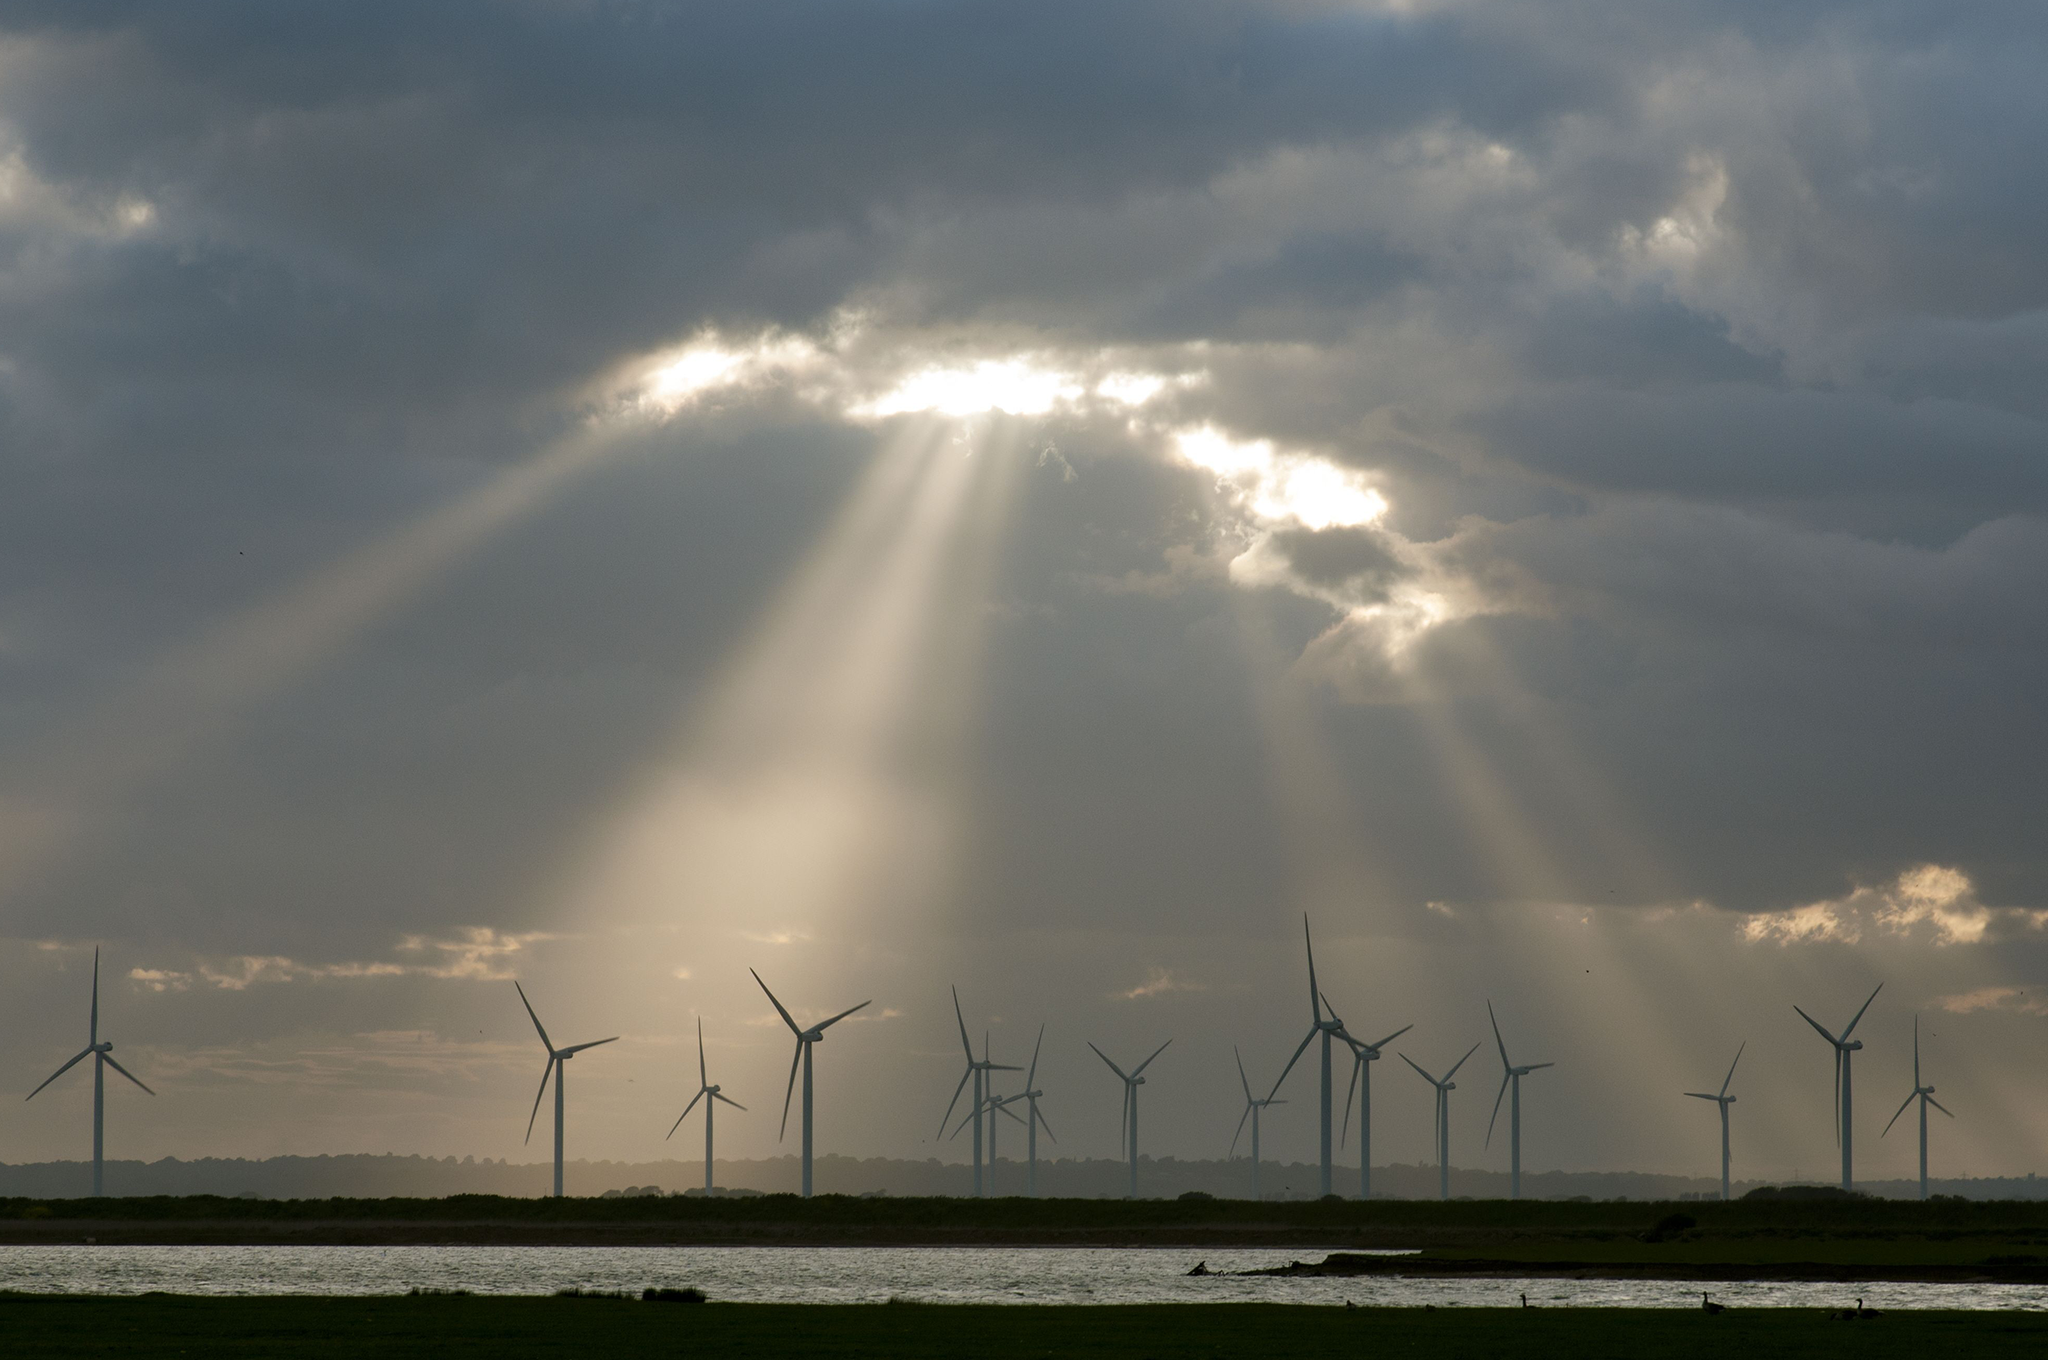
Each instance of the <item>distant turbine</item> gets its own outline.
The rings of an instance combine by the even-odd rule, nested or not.
[[[704,1188],[707,1195],[713,1191],[713,1130],[714,1102],[721,1101],[743,1111],[747,1108],[722,1095],[720,1086],[710,1084],[705,1060],[701,1016],[698,1020],[700,1060],[700,1088],[672,1127],[667,1137],[671,1137],[700,1099],[704,1099],[706,1111]]]
[[[1123,1113],[1120,1117],[1120,1135],[1127,1131],[1128,1141],[1130,1198],[1137,1199],[1138,1185],[1137,1087],[1144,1084],[1143,1071],[1173,1041],[1169,1039],[1142,1063],[1127,1074],[1090,1041],[1089,1046],[1124,1083]]]
[[[1035,1086],[1035,1071],[1044,1030],[1042,1024],[1026,1079],[1024,1091],[1001,1099],[997,1104],[1004,1106],[1022,1100],[1028,1104],[1028,1116],[1026,1120],[1028,1153],[1026,1191],[1027,1197],[1036,1197],[1036,1134],[1039,1127],[1044,1127],[1047,1135],[1057,1141],[1037,1105],[1037,1101],[1044,1093]]]
[[[1927,1141],[1927,1107],[1931,1105],[1953,1119],[1953,1114],[1933,1099],[1934,1087],[1921,1084],[1917,1016],[1914,1021],[1914,1089],[1887,1125],[1881,1137],[1888,1133],[1890,1128],[1916,1098],[1922,1103],[1919,1113],[1919,1168],[1920,1198],[1924,1200],[1928,1198]]]
[[[1361,1127],[1360,1181],[1360,1199],[1371,1199],[1370,1178],[1371,1162],[1370,1127],[1370,1062],[1381,1059],[1383,1047],[1414,1027],[1410,1024],[1374,1044],[1367,1044],[1346,1033],[1341,1036],[1353,1051],[1354,1069],[1347,1087],[1346,1109],[1339,1144],[1348,1136],[1348,1122],[1354,1093],[1360,1095]]]
[[[1449,1200],[1449,1159],[1448,1092],[1456,1088],[1453,1078],[1455,1073],[1481,1045],[1477,1043],[1446,1072],[1440,1081],[1403,1053],[1398,1055],[1436,1089],[1435,1110],[1435,1126],[1440,1175],[1440,1199]]]
[[[993,1194],[996,1153],[996,1114],[1000,1113],[1014,1122],[1024,1125],[1025,1120],[1006,1107],[1023,1097],[1019,1096],[1001,1097],[988,1096],[983,1102],[988,1116],[987,1123],[988,1187]],[[955,1127],[951,1137],[957,1138],[958,1134],[971,1123],[981,1123],[974,1113],[970,1113]],[[977,1139],[982,1134],[977,1130]]]
[[[987,1037],[985,1032],[984,1058],[978,1061],[974,1056],[955,986],[953,993],[957,1021],[966,1059],[966,1069],[942,1119],[940,1129],[942,1133],[961,1094],[971,1078],[974,1085],[971,1119],[975,1127],[973,1159],[973,1195],[982,1198],[985,1193],[983,1165],[982,1116],[992,1093],[988,1089],[988,1074],[994,1070],[1016,1071],[1017,1067],[996,1065],[987,1060]]]
[[[1320,1035],[1321,1039],[1319,1130],[1320,1161],[1319,1168],[1319,1194],[1326,1196],[1332,1193],[1332,1124],[1333,1110],[1331,1052],[1333,1039],[1345,1037],[1343,1022],[1332,1012],[1326,1017],[1327,1000],[1317,987],[1308,917],[1304,914],[1304,930],[1312,1008],[1312,1027],[1290,1058],[1274,1088],[1275,1093],[1307,1046]]]
[[[1727,1094],[1734,1070],[1746,1046],[1746,1040],[1739,1048],[1718,1093],[1685,1092],[1688,1096],[1716,1102],[1719,1109],[1721,1128],[1721,1177],[1722,1199],[1726,1203],[1730,1198],[1730,1162],[1729,1107],[1737,1098]]]
[[[553,1196],[563,1197],[564,1137],[564,1081],[567,1061],[579,1052],[615,1041],[618,1036],[556,1050],[519,984],[515,980],[515,987],[549,1054],[530,1119],[526,1138],[529,1142],[540,1104],[546,1093],[550,1076],[555,1080],[555,1124]]]
[[[94,958],[88,1047],[63,1065],[24,1099],[29,1100],[88,1055],[94,1058],[92,1197],[101,1197],[103,1193],[104,1108],[104,1068],[110,1066],[152,1097],[155,1093],[110,1056],[113,1043],[99,1041],[97,1033],[98,1008],[97,983],[99,952],[96,948]]]
[[[1520,1199],[1520,1151],[1519,1080],[1533,1071],[1555,1066],[1548,1062],[1517,1067],[1511,1063],[1489,1000],[1488,1009],[1504,1069],[1503,1082],[1490,1120],[1486,1144],[1490,1146],[1490,1138],[1499,1110],[1502,1096],[1507,1095],[1512,1087],[1510,1136],[1511,1154],[1511,1199]]]
[[[1265,1107],[1278,1103],[1287,1103],[1269,1094],[1268,1098],[1260,1099],[1253,1097],[1240,1055],[1234,1045],[1233,1053],[1236,1057],[1246,1104],[1230,1148],[1230,1155],[1234,1157],[1234,1151],[1248,1118],[1251,1124],[1252,1197],[1255,1201],[1262,1200],[1260,1180],[1261,1148],[1260,1127],[1260,1114]]]
[[[801,1193],[805,1198],[813,1194],[813,1084],[812,1047],[822,1040],[824,1031],[832,1025],[873,1003],[865,1001],[806,1029],[800,1027],[756,973],[750,969],[764,992],[795,1036],[796,1043],[778,1141],[786,1134],[787,1118],[800,1063],[803,1075],[803,1101],[801,1119],[802,1154],[801,1163]]]
[[[1851,1063],[1853,1053],[1864,1048],[1861,1040],[1850,1040],[1849,1036],[1881,988],[1880,983],[1838,1038],[1796,1005],[1794,1010],[1834,1047],[1835,1053],[1835,1074],[1833,1088],[1835,1100],[1836,1133],[1842,1156],[1841,1188],[1853,1190],[1853,1143]]]

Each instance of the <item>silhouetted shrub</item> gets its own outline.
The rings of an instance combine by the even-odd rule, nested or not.
[[[692,1287],[680,1288],[656,1288],[650,1287],[644,1290],[641,1297],[643,1301],[652,1302],[696,1304],[706,1302],[706,1296],[700,1291]]]

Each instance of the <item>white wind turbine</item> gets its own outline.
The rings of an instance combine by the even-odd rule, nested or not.
[[[801,1117],[801,1194],[809,1198],[813,1191],[813,1094],[812,1049],[830,1026],[866,1007],[872,1001],[865,1001],[806,1029],[799,1026],[757,974],[750,969],[764,992],[795,1036],[796,1045],[778,1140],[785,1134],[790,1103],[794,1090],[799,1064],[803,1074],[803,1101]]]
[[[1746,1040],[1738,1050],[1718,1093],[1685,1092],[1688,1096],[1716,1102],[1719,1109],[1721,1129],[1721,1178],[1722,1200],[1726,1203],[1730,1198],[1730,1124],[1729,1107],[1737,1098],[1727,1094],[1733,1073],[1746,1046]]]
[[[1455,1073],[1481,1045],[1476,1043],[1449,1070],[1440,1081],[1403,1053],[1398,1055],[1435,1088],[1435,1126],[1440,1175],[1440,1199],[1449,1200],[1449,1156],[1448,1093],[1456,1088],[1453,1078]]]
[[[1403,1027],[1374,1044],[1367,1044],[1346,1033],[1341,1036],[1354,1052],[1354,1069],[1347,1087],[1346,1109],[1340,1136],[1340,1146],[1348,1136],[1348,1121],[1354,1094],[1360,1096],[1361,1127],[1360,1198],[1368,1201],[1371,1197],[1370,1181],[1371,1161],[1370,1124],[1371,1097],[1370,1092],[1370,1063],[1381,1059],[1384,1046],[1413,1028],[1412,1024]]]
[[[987,1117],[987,1182],[989,1193],[993,1193],[995,1175],[997,1121],[995,1117],[998,1113],[1024,1126],[1025,1120],[1006,1107],[1023,1097],[1019,1096],[997,1097],[990,1095],[984,1101]],[[955,1138],[971,1123],[980,1123],[971,1113],[956,1126],[951,1137]],[[976,1139],[982,1137],[981,1130],[976,1130]]]
[[[971,1079],[974,1086],[970,1119],[975,1127],[973,1159],[973,1195],[982,1198],[985,1193],[983,1162],[982,1118],[992,1096],[989,1086],[989,1074],[996,1070],[1010,1071],[1021,1070],[1013,1066],[997,1065],[988,1060],[988,1038],[985,1031],[984,1058],[978,1061],[974,1056],[955,986],[953,993],[957,1021],[966,1059],[966,1069],[942,1119],[940,1129],[942,1133],[961,1094]]]
[[[1488,1011],[1504,1068],[1504,1077],[1489,1124],[1486,1144],[1490,1147],[1490,1136],[1498,1116],[1502,1096],[1508,1095],[1512,1087],[1510,1136],[1511,1152],[1511,1199],[1519,1199],[1520,1183],[1520,1121],[1519,1082],[1522,1077],[1534,1071],[1554,1066],[1549,1062],[1520,1066],[1511,1063],[1489,1000]]]
[[[1036,1103],[1044,1094],[1035,1085],[1035,1071],[1044,1030],[1042,1024],[1025,1084],[1025,1090],[1014,1095],[1001,1098],[994,1103],[1001,1108],[1021,1100],[1028,1104],[1028,1116],[1026,1120],[1028,1149],[1026,1193],[1028,1197],[1036,1197],[1036,1135],[1039,1127],[1044,1127],[1047,1135],[1057,1141]],[[993,1169],[993,1143],[991,1139],[991,1173]]]
[[[1933,1098],[1935,1087],[1921,1084],[1917,1016],[1914,1020],[1914,1089],[1887,1125],[1881,1137],[1888,1133],[1890,1128],[1917,1098],[1921,1103],[1919,1114],[1919,1184],[1920,1198],[1924,1200],[1928,1198],[1927,1139],[1927,1107],[1931,1105],[1953,1119],[1953,1114]]]
[[[1304,914],[1304,930],[1312,1008],[1312,1027],[1290,1058],[1274,1088],[1275,1092],[1312,1041],[1321,1036],[1319,1131],[1319,1194],[1326,1196],[1332,1193],[1332,1125],[1333,1111],[1331,1054],[1333,1041],[1345,1036],[1343,1024],[1331,1008],[1326,1018],[1327,1001],[1318,987],[1314,965],[1308,917]]]
[[[549,1079],[553,1076],[555,1089],[554,1155],[553,1195],[558,1198],[564,1195],[564,1083],[567,1061],[579,1052],[615,1041],[618,1036],[559,1049],[555,1048],[519,984],[515,980],[515,987],[548,1052],[548,1059],[530,1118],[526,1139],[529,1143],[540,1104],[547,1091]]]
[[[1833,1087],[1835,1101],[1836,1133],[1842,1156],[1841,1186],[1845,1190],[1853,1190],[1853,1143],[1851,1066],[1853,1053],[1863,1048],[1863,1042],[1848,1037],[1881,989],[1880,983],[1838,1038],[1796,1005],[1794,1010],[1833,1046],[1835,1053],[1835,1075]]]
[[[1137,1087],[1145,1083],[1142,1072],[1173,1041],[1169,1039],[1128,1075],[1090,1041],[1089,1046],[1124,1083],[1123,1113],[1120,1118],[1120,1134],[1128,1133],[1128,1142],[1130,1198],[1137,1199],[1138,1185]]]
[[[721,1086],[709,1084],[703,1042],[701,1016],[698,1021],[700,1061],[700,1087],[671,1129],[667,1137],[671,1137],[700,1099],[706,1101],[704,1189],[708,1196],[714,1189],[713,1131],[714,1117],[714,1103],[722,1101],[742,1111],[746,1108],[722,1094]]]
[[[1270,1094],[1267,1098],[1259,1099],[1253,1096],[1242,1062],[1241,1055],[1234,1045],[1233,1051],[1236,1058],[1246,1104],[1230,1148],[1230,1154],[1233,1158],[1238,1139],[1242,1136],[1247,1118],[1251,1124],[1252,1198],[1257,1201],[1262,1199],[1260,1176],[1261,1157],[1260,1114],[1264,1108],[1276,1103],[1288,1103]]]
[[[88,1047],[63,1065],[25,1098],[29,1100],[88,1055],[94,1057],[92,1195],[95,1199],[103,1194],[104,1115],[104,1068],[110,1066],[152,1097],[154,1092],[110,1056],[113,1043],[99,1041],[97,1030],[98,1011],[97,980],[99,952],[96,948],[94,958]]]

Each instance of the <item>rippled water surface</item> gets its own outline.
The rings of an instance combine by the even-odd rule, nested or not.
[[[1199,1260],[1218,1272],[1322,1259],[1323,1249],[1219,1250],[1064,1248],[366,1247],[49,1246],[0,1246],[0,1289],[35,1292],[356,1295],[401,1294],[415,1288],[494,1294],[546,1294],[570,1288],[637,1292],[646,1287],[695,1286],[717,1301],[878,1303],[893,1297],[929,1302],[1059,1304],[1245,1301],[1368,1306],[1517,1306],[1523,1294],[1537,1306],[1697,1307],[1702,1290],[1735,1307],[1839,1307],[1861,1297],[1875,1308],[2048,1309],[2048,1287],[2007,1285],[1764,1282],[1726,1283],[1528,1279],[1473,1280],[1188,1277],[1185,1272]]]

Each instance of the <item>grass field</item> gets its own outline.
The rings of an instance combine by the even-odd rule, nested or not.
[[[30,1357],[112,1356],[481,1357],[620,1355],[771,1357],[1080,1357],[1155,1358],[1354,1354],[1429,1357],[1572,1356],[1574,1360],[1741,1355],[1746,1360],[1913,1356],[2032,1357],[2048,1352],[2048,1314],[1924,1312],[1842,1323],[1815,1311],[1734,1311],[1715,1317],[1688,1310],[1385,1310],[1243,1305],[1066,1308],[1022,1307],[683,1305],[591,1298],[104,1298],[0,1296],[0,1355]]]

